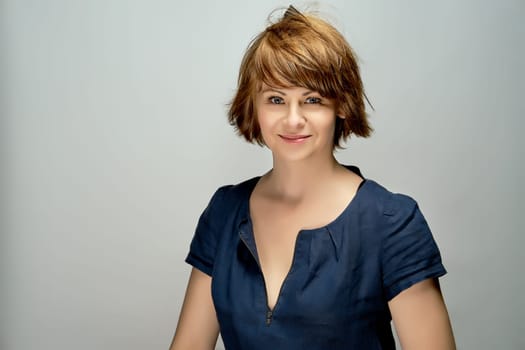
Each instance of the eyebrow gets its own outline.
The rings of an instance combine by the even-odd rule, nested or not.
[[[261,91],[262,93],[271,92],[275,92],[280,94],[284,96],[287,94],[282,91],[272,88],[266,88]],[[305,96],[312,93],[316,93],[316,92],[312,90],[308,90],[301,95],[304,96]]]

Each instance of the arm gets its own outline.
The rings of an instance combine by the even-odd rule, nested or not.
[[[193,267],[190,277],[174,338],[169,350],[210,350],[215,348],[219,331],[219,327],[211,295],[211,277]]]
[[[389,306],[397,333],[402,347],[405,350],[421,349],[430,350],[454,350],[456,349],[450,321],[437,279],[428,279],[414,285],[403,291],[396,296],[389,302]]]

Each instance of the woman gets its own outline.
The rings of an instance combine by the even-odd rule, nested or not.
[[[237,92],[230,107],[229,120],[248,141],[267,146],[273,154],[273,167],[265,175],[218,189],[200,218],[187,260],[193,267],[179,321],[171,349],[214,349],[220,329],[226,349],[395,349],[390,323],[392,318],[403,349],[455,349],[452,331],[437,279],[446,273],[439,252],[426,223],[414,200],[401,194],[393,194],[372,180],[365,179],[357,168],[339,164],[332,153],[351,134],[366,137],[372,132],[365,114],[363,86],[352,50],[338,31],[316,16],[301,13],[291,6],[279,21],[271,25],[250,44],[241,65]]]

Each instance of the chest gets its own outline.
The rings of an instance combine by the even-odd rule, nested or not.
[[[342,208],[332,202],[325,204],[288,206],[254,200],[251,206],[252,228],[255,244],[254,254],[258,262],[264,282],[268,307],[272,311],[279,300],[280,293],[293,265],[295,259],[301,260],[296,254],[299,242],[298,237],[304,228],[322,227],[336,217]],[[328,238],[328,231],[317,233]]]
[[[288,320],[287,324],[295,324],[298,319],[305,325],[328,324],[346,324],[357,319],[369,319],[385,312],[387,305],[381,293],[381,268],[378,262],[376,245],[363,242],[358,227],[348,228],[344,233],[339,230],[349,226],[343,223],[340,228],[327,227],[301,230],[296,233],[292,253],[293,259],[278,290],[275,302],[272,306],[268,301],[267,285],[259,262],[252,223],[245,220],[228,240],[223,242],[216,258],[216,267],[212,280],[212,295],[221,327],[228,325],[241,326],[246,323],[267,326],[277,320]]]

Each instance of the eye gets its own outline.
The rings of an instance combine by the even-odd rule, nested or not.
[[[317,104],[321,103],[321,98],[312,96],[313,97],[308,97],[305,102],[308,104]]]
[[[277,96],[272,96],[268,98],[269,103],[274,104],[283,104],[284,102],[284,101],[281,97]]]

